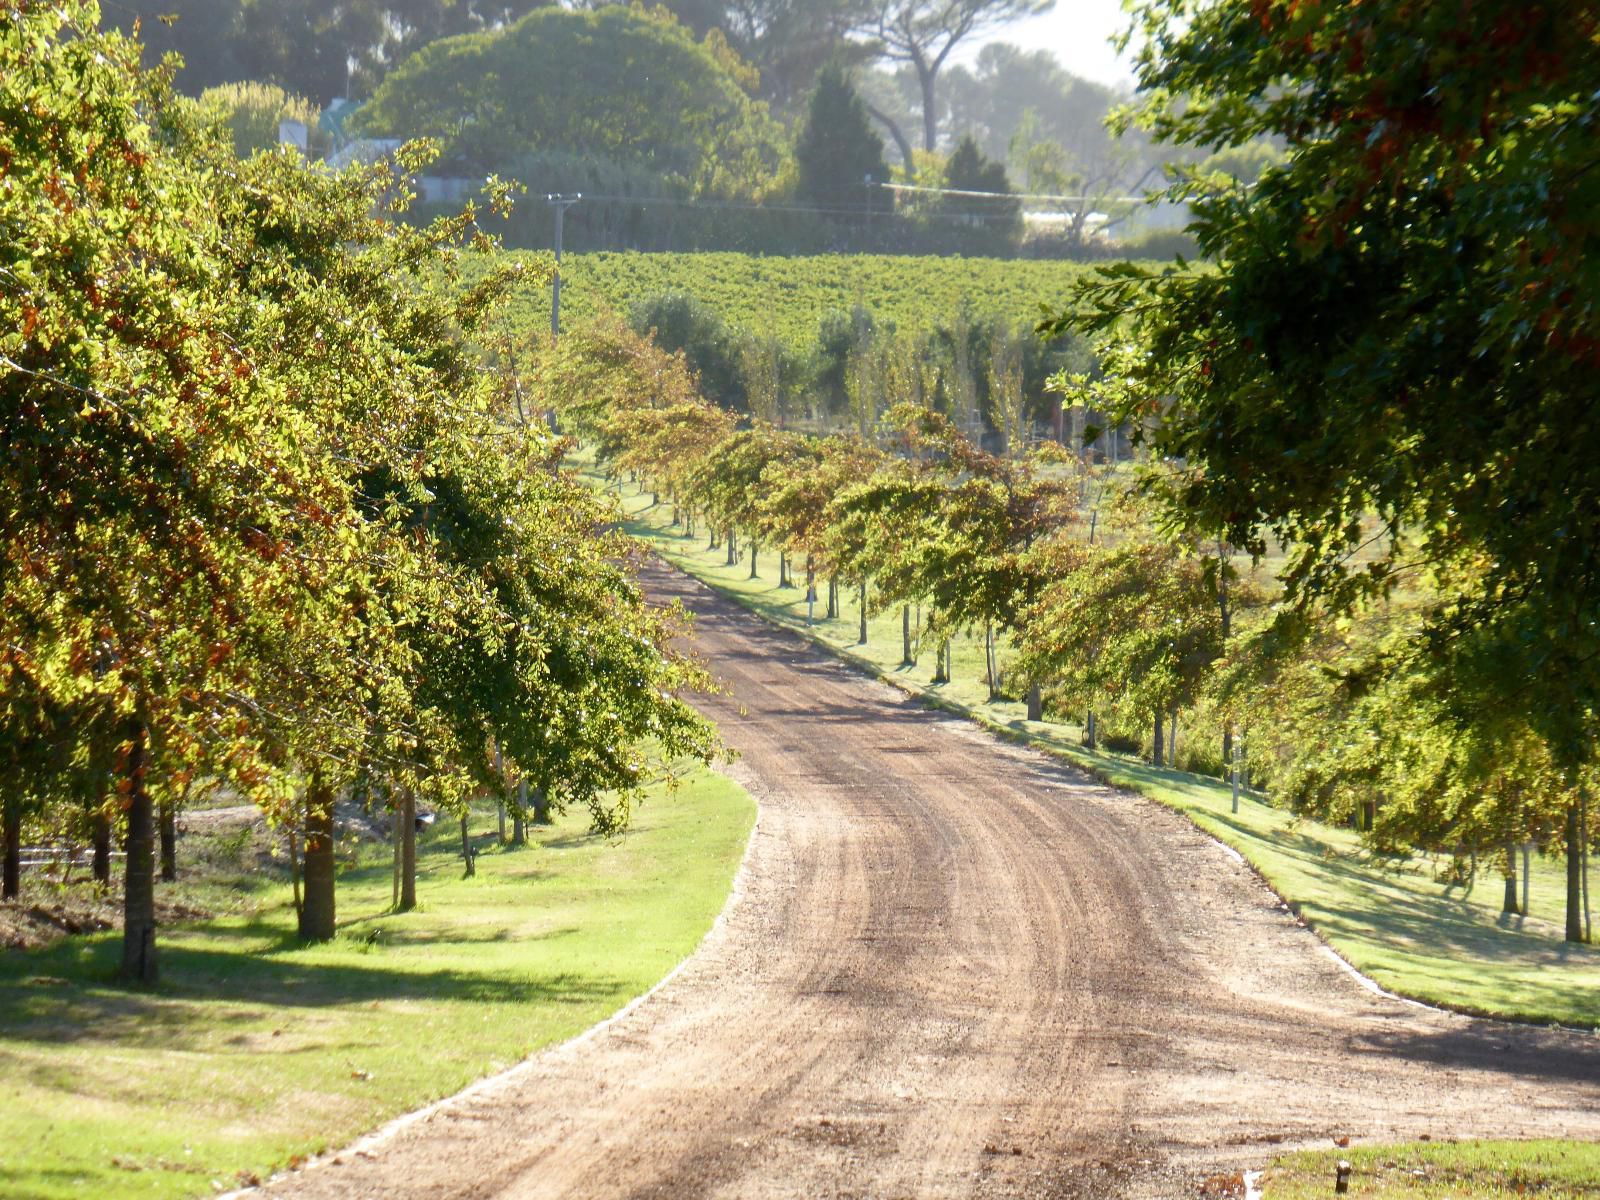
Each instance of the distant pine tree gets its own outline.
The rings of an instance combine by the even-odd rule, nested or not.
[[[970,134],[963,137],[945,164],[945,186],[952,190],[993,193],[1010,196],[1012,189],[1003,164],[986,158]],[[944,208],[950,212],[971,215],[976,222],[998,225],[1014,223],[1020,218],[1020,201],[1013,199],[992,199],[969,196],[954,195],[945,197]]]
[[[889,178],[882,140],[871,129],[865,108],[843,67],[829,63],[819,73],[795,153],[799,179],[798,191],[801,198],[827,208],[864,208],[868,202],[867,177],[881,183]]]

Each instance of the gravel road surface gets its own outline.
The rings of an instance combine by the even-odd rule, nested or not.
[[[760,801],[761,815],[729,908],[696,955],[663,986],[615,1020],[403,1125],[270,1185],[271,1193],[310,1197],[787,1197],[1192,1197],[1209,1172],[1261,1165],[1284,1145],[1456,1136],[1600,1138],[1600,1037],[1459,1018],[1372,994],[1227,851],[1171,812],[912,702],[662,566],[649,567],[646,584],[660,597],[680,595],[697,614],[697,647],[730,691],[706,705],[742,756],[732,771]]]

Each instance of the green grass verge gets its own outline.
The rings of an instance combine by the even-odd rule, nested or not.
[[[1351,1163],[1350,1197],[1405,1197],[1409,1200],[1442,1200],[1469,1197],[1511,1197],[1534,1196],[1551,1198],[1600,1197],[1600,1145],[1557,1141],[1512,1142],[1488,1141],[1467,1143],[1419,1143],[1387,1147],[1365,1147],[1284,1155],[1267,1169],[1263,1182],[1263,1200],[1309,1200],[1333,1194],[1336,1167],[1341,1159]]]
[[[764,549],[758,558],[761,579],[749,580],[749,563],[725,566],[725,550],[707,551],[705,535],[691,541],[669,526],[670,510],[628,486],[622,499],[626,529],[673,563],[772,621],[794,628],[909,692],[1063,756],[1114,785],[1132,789],[1185,813],[1200,827],[1240,852],[1305,921],[1346,960],[1387,989],[1422,1001],[1476,1014],[1585,1027],[1600,1026],[1600,949],[1562,942],[1564,875],[1559,861],[1537,858],[1530,878],[1532,918],[1503,918],[1498,877],[1468,890],[1436,880],[1436,862],[1424,857],[1399,866],[1379,862],[1363,849],[1358,834],[1308,821],[1247,795],[1232,814],[1230,789],[1220,780],[1150,766],[1136,758],[1084,749],[1077,726],[1025,720],[1024,704],[987,701],[981,638],[959,638],[952,647],[952,682],[933,684],[934,647],[923,647],[918,666],[902,667],[901,612],[882,613],[869,621],[869,643],[857,646],[858,622],[854,593],[843,594],[840,619],[818,619],[808,628],[803,588],[778,589],[778,555]]]
[[[248,894],[236,913],[161,931],[161,987],[140,993],[108,984],[120,949],[117,935],[70,938],[43,950],[0,954],[0,1071],[9,1092],[0,1112],[0,1193],[11,1200],[93,1195],[133,1198],[198,1195],[335,1145],[592,1026],[656,983],[693,950],[723,906],[755,816],[752,801],[735,783],[703,770],[674,791],[652,792],[626,835],[611,841],[589,835],[578,813],[537,830],[527,849],[501,849],[486,835],[475,879],[462,879],[458,825],[444,820],[419,844],[419,911],[388,915],[391,881],[388,847],[371,842],[339,879],[340,936],[324,947],[297,947],[286,884],[241,881]],[[480,834],[492,828],[491,808],[474,819]]]

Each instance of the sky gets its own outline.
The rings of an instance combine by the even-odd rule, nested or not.
[[[1129,19],[1122,9],[1120,0],[1058,0],[1055,8],[1044,15],[998,28],[983,40],[1009,42],[1027,49],[1047,49],[1053,52],[1067,70],[1078,76],[1112,86],[1131,87],[1132,77],[1128,63],[1117,56],[1106,40],[1125,29]],[[983,42],[958,47],[955,61],[972,62]]]

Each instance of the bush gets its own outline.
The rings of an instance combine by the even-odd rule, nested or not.
[[[687,292],[669,291],[640,299],[629,312],[629,323],[636,333],[651,335],[656,344],[670,353],[683,352],[690,367],[698,376],[701,394],[722,408],[742,412],[748,410],[748,399],[739,368],[739,344],[716,313]]]
[[[208,89],[199,96],[198,104],[204,115],[224,123],[231,133],[236,153],[244,157],[261,150],[271,149],[279,145],[279,125],[282,120],[296,120],[306,125],[308,132],[308,154],[314,158],[322,157],[330,147],[331,139],[318,125],[319,111],[316,105],[273,84],[248,81],[221,85]]]

